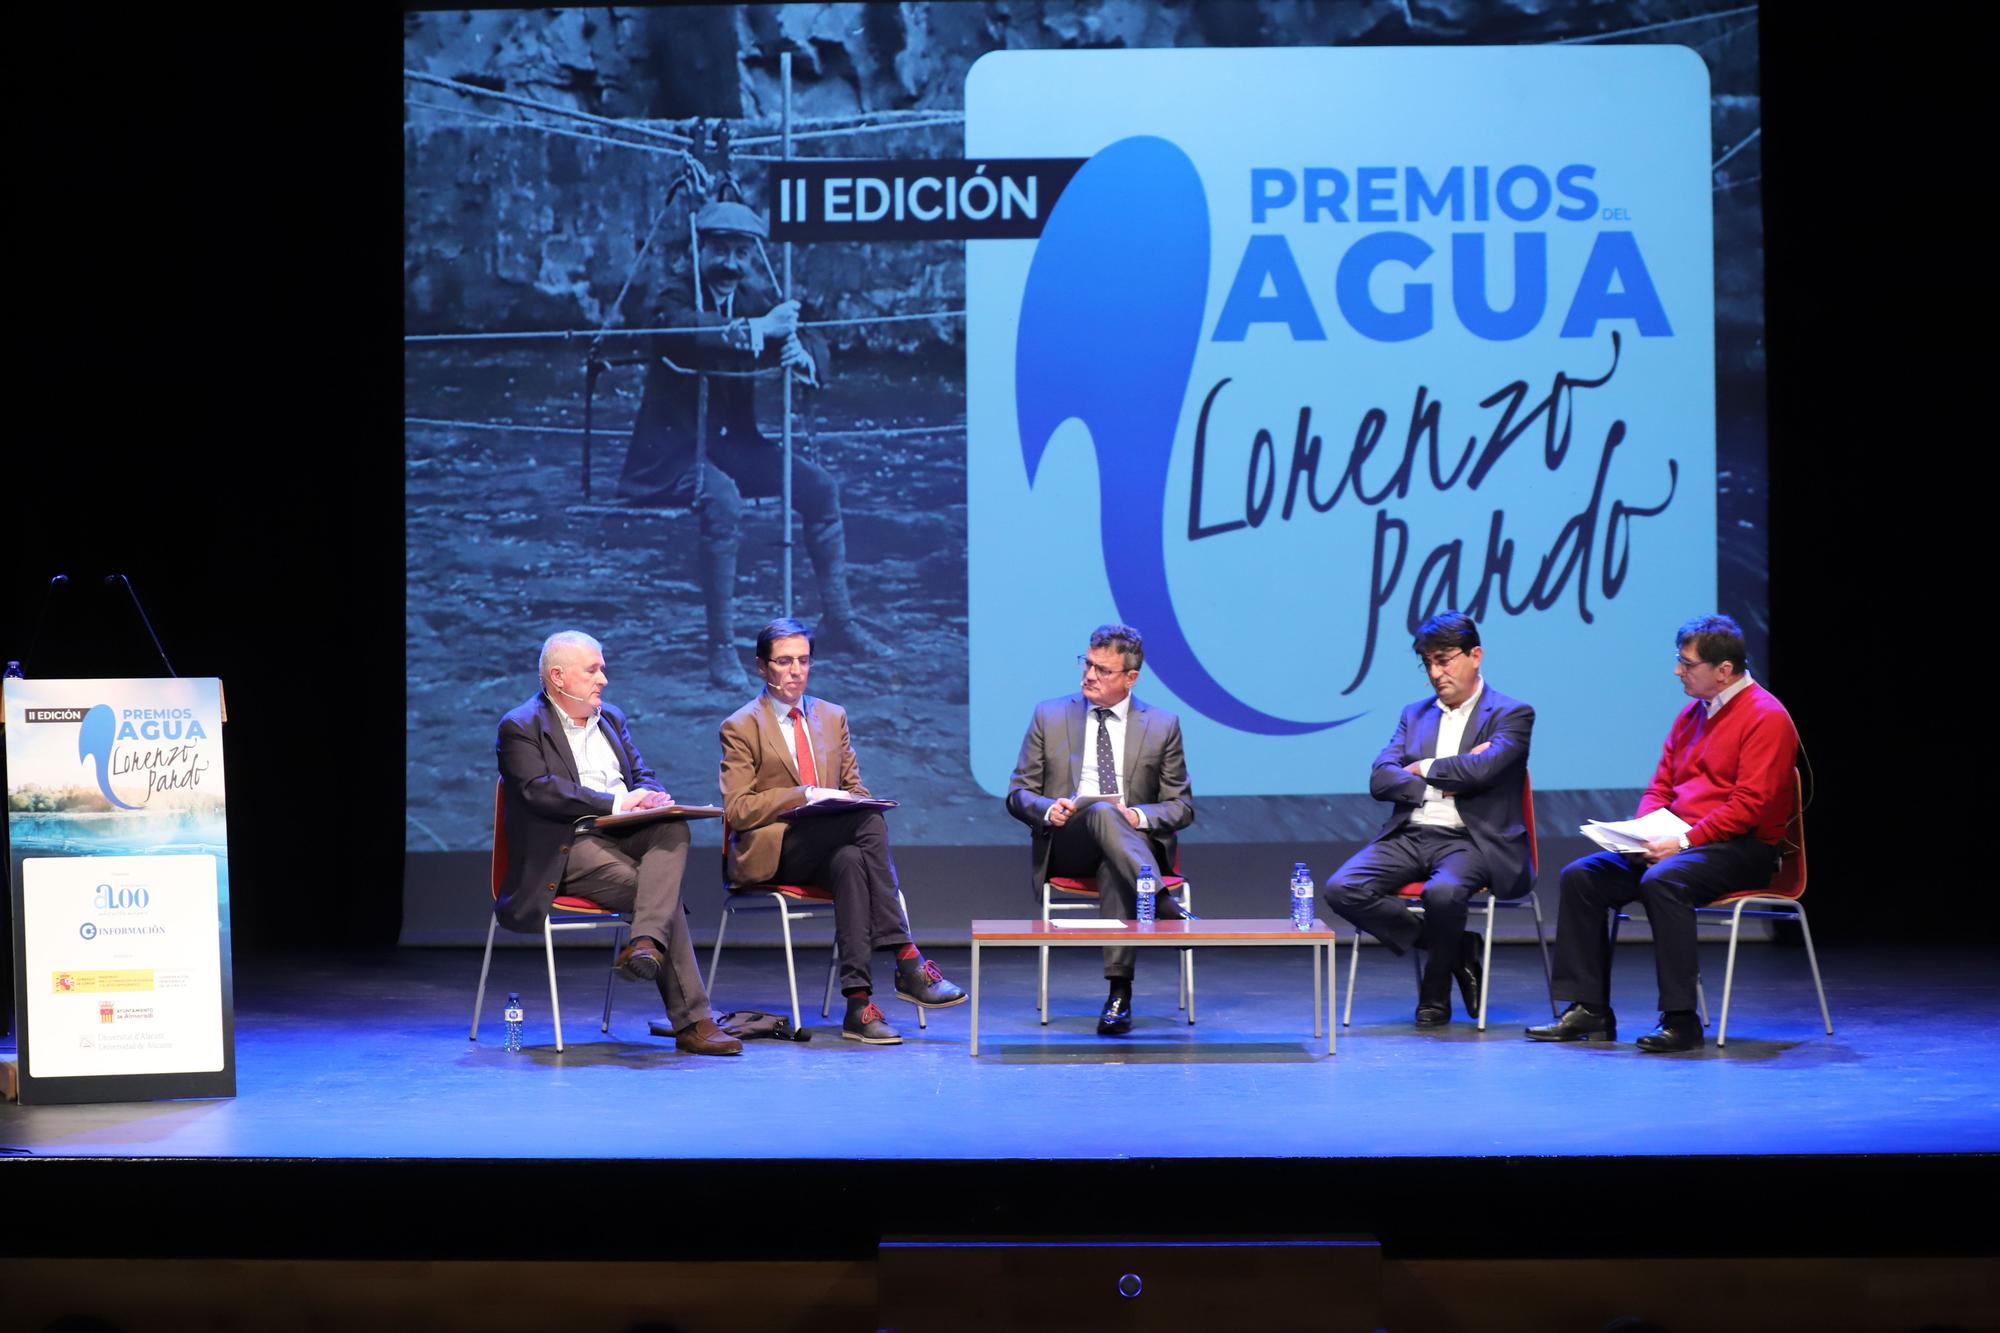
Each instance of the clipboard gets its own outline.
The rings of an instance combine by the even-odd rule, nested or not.
[[[823,800],[809,803],[780,813],[777,818],[786,822],[865,810],[887,811],[896,808],[899,803],[893,800],[856,797],[852,798]]]
[[[721,818],[725,815],[724,808],[717,806],[671,804],[666,806],[614,815],[590,817],[577,821],[575,827],[580,831],[613,831],[627,829],[651,823],[678,820]]]

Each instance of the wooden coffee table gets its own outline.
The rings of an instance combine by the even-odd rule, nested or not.
[[[1145,925],[1123,921],[1118,929],[1082,929],[1034,919],[976,920],[972,924],[970,1056],[978,1057],[982,949],[1004,947],[1101,947],[1116,945],[1186,949],[1211,946],[1234,947],[1308,947],[1314,958],[1313,1002],[1314,1038],[1320,1035],[1324,1015],[1328,1055],[1335,1052],[1334,998],[1335,994],[1336,932],[1317,919],[1309,930],[1295,929],[1288,919],[1229,919],[1161,920]],[[1324,955],[1325,1011],[1321,1011],[1322,951]]]

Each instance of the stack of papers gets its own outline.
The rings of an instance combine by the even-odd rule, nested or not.
[[[1588,821],[1578,830],[1602,849],[1619,853],[1642,853],[1647,842],[1670,838],[1678,838],[1692,827],[1666,808],[1659,808],[1640,818],[1622,821]]]

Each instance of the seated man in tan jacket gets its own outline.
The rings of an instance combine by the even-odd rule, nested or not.
[[[731,832],[727,869],[733,883],[815,884],[833,893],[841,990],[847,1001],[842,1038],[873,1044],[898,1044],[901,1040],[872,1001],[871,953],[876,947],[896,950],[896,996],[927,1009],[959,1005],[968,997],[916,949],[898,902],[897,883],[882,812],[872,809],[817,815],[790,823],[779,818],[784,812],[818,801],[868,797],[849,738],[845,711],[804,693],[811,664],[812,632],[795,619],[778,619],[766,627],[756,642],[757,661],[767,688],[722,723],[720,787]]]

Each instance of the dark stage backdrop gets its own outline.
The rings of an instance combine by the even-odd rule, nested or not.
[[[747,695],[706,683],[698,520],[689,508],[623,503],[619,484],[645,370],[615,363],[588,394],[594,438],[584,461],[585,352],[594,331],[659,326],[663,301],[688,285],[685,159],[672,139],[726,122],[746,197],[764,208],[789,50],[800,158],[1082,158],[1152,135],[1192,179],[1206,295],[1034,286],[1034,263],[1093,274],[1092,240],[816,240],[795,247],[795,290],[834,346],[827,385],[798,395],[797,447],[840,481],[858,613],[890,652],[821,656],[813,691],[849,706],[866,781],[903,801],[893,825],[919,923],[934,934],[1021,903],[1024,833],[998,801],[1031,702],[1075,689],[1073,657],[1093,623],[1128,618],[1154,640],[1141,694],[1182,714],[1200,812],[1188,857],[1271,889],[1299,854],[1321,871],[1380,822],[1365,775],[1401,704],[1425,690],[1407,655],[1408,632],[1427,611],[1455,603],[1481,615],[1494,683],[1541,706],[1534,760],[1544,831],[1626,812],[1681,695],[1668,669],[1674,624],[1701,609],[1735,613],[1760,667],[1769,638],[1759,26],[1755,7],[1448,5],[1429,21],[1373,5],[685,6],[653,11],[454,11],[406,16],[404,155],[408,942],[476,933],[490,827],[493,722],[534,690],[534,652],[551,629],[583,627],[605,640],[613,697],[677,797],[714,799],[717,723]],[[747,515],[735,617],[740,645],[781,608],[780,516],[770,500]],[[1172,247],[1189,221],[1129,199],[1104,214],[1103,235]],[[1099,504],[1100,477],[1138,474],[1146,505]],[[794,610],[810,622],[824,605],[800,545]],[[612,335],[609,359],[642,359],[651,343]],[[764,433],[778,437],[776,386],[762,385]],[[1148,436],[1128,424],[1162,403],[1166,424]],[[1186,346],[1160,331],[1179,320],[1200,328]],[[480,98],[437,78],[522,99]]]
[[[8,483],[0,493],[0,658],[28,657],[30,674],[140,675],[157,661],[131,614],[100,588],[105,572],[129,572],[181,672],[220,675],[229,684],[232,854],[239,948],[298,950],[397,938],[407,840],[402,780],[413,701],[424,694],[404,649],[406,406],[406,172],[411,136],[404,31],[433,19],[338,24],[278,10],[128,13],[107,26],[85,9],[31,15],[22,39],[51,54],[23,76],[36,103],[61,108],[23,146],[41,191],[21,216],[20,302],[45,328],[22,347]],[[1956,89],[1979,86],[1923,17],[1882,11],[1850,27],[1760,7],[1752,32],[1734,31],[1740,5],[1638,16],[1657,23],[1718,14],[1675,40],[1702,50],[1723,115],[1766,127],[1716,178],[1718,207],[1747,191],[1765,193],[1770,243],[1771,675],[1813,749],[1814,930],[1830,936],[1993,932],[1994,913],[1907,909],[1912,891],[1944,890],[1936,860],[1913,855],[1907,824],[1949,763],[1935,717],[1983,674],[1926,670],[1978,641],[1986,509],[1978,476],[1983,345],[1950,336],[1962,291],[1898,257],[1936,254],[1936,215],[1881,187],[1888,165],[1915,181],[1959,178]],[[470,930],[483,923],[484,852],[465,851],[447,896],[410,903]],[[1489,7],[1422,5],[1412,32],[1392,7],[1377,17],[1392,41],[1434,44]],[[466,664],[497,679],[495,709],[531,689],[528,634],[503,654],[465,653]],[[1261,5],[1194,11],[1222,46],[1277,40]],[[645,735],[670,772],[709,773],[708,729]],[[1517,17],[1523,39],[1631,26],[1596,10]],[[677,687],[705,710],[721,704],[692,683],[621,666],[618,685],[657,689],[649,721],[665,721]],[[990,810],[980,823],[1006,894],[1025,878],[1012,827]],[[1013,7],[1017,25],[1066,27],[1078,42],[1131,40],[1052,7]],[[1577,666],[1568,661],[1513,666],[1521,695],[1554,698]],[[487,717],[452,761],[469,798],[487,782]],[[1719,364],[1720,448],[1755,413]],[[1763,69],[1725,84],[1713,38],[1756,45]],[[1366,828],[1327,803],[1314,813],[1351,837],[1309,852],[1318,871]],[[854,17],[810,42],[838,74]],[[35,633],[49,575],[66,569],[77,582]],[[1290,847],[1275,841],[1254,885],[1274,896]],[[1736,297],[1719,290],[1718,345],[1760,346],[1729,332]],[[1717,156],[1743,138],[1718,119],[1710,135]],[[860,707],[871,698],[832,679],[826,693]],[[851,284],[818,285],[813,300],[844,299]],[[734,34],[737,17],[715,10],[708,21]],[[544,95],[570,76],[552,60]],[[538,311],[513,327],[560,325]],[[774,62],[749,66],[769,86]]]

